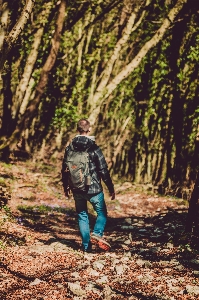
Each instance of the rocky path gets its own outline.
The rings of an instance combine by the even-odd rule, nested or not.
[[[106,237],[112,246],[111,252],[103,252],[96,248],[93,253],[85,254],[79,251],[80,241],[73,200],[65,200],[59,183],[52,184],[50,175],[34,169],[27,169],[23,164],[12,168],[12,197],[8,204],[11,209],[12,215],[4,210],[1,211],[1,223],[0,232],[1,236],[0,265],[0,300],[31,299],[59,300],[72,299],[78,300],[87,299],[103,299],[107,300],[118,299],[180,300],[189,299],[199,299],[199,253],[183,241],[183,234],[186,217],[187,205],[184,201],[145,193],[130,183],[116,184],[117,196],[115,201],[110,201],[107,196],[108,220],[106,231]],[[89,206],[91,228],[92,228],[95,216]],[[5,166],[1,166],[0,169],[2,178],[5,173]]]

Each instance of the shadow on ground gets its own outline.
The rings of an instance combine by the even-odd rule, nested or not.
[[[107,222],[106,231],[107,240],[112,244],[112,251],[116,252],[129,251],[151,261],[168,260],[174,257],[173,250],[172,252],[173,247],[181,247],[182,249],[179,256],[179,260],[189,259],[195,257],[195,250],[197,250],[198,241],[192,240],[184,233],[187,211],[185,210],[169,209],[167,213],[160,213],[150,217],[140,217],[133,215],[127,218],[113,218],[109,217]],[[76,213],[74,209],[45,206],[24,206],[19,209],[21,213],[20,218],[16,216],[18,222],[29,228],[41,233],[50,233],[52,238],[47,241],[44,240],[43,243],[49,244],[56,241],[64,244],[75,250],[80,249],[81,240],[78,227]],[[95,216],[90,212],[90,227],[93,228],[95,220]],[[167,250],[160,253],[159,249],[163,248],[166,248]],[[192,241],[192,248],[190,251],[190,242]]]

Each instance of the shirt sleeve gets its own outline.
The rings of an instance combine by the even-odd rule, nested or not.
[[[100,148],[98,147],[96,151],[96,156],[97,156],[96,160],[96,164],[97,170],[98,171],[101,178],[106,185],[108,189],[111,194],[114,193],[114,186],[111,178],[110,175],[106,161],[104,156]]]

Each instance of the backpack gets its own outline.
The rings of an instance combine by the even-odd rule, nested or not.
[[[65,163],[66,163],[66,170],[68,173],[68,183],[71,190],[87,191],[91,183],[91,177],[89,173],[89,156],[87,150],[83,151],[74,150],[72,143],[70,145],[70,149],[67,155]]]

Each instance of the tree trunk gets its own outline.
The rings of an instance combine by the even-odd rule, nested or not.
[[[2,49],[0,53],[1,54],[0,63],[0,72],[2,71],[3,67],[9,53],[18,37],[23,30],[25,25],[27,22],[33,9],[35,0],[27,0],[26,4],[19,19],[11,31],[8,36],[5,37]]]
[[[89,117],[89,121],[93,124],[94,124],[99,114],[100,110],[100,108],[103,102],[117,87],[122,81],[126,78],[138,67],[142,60],[146,55],[149,51],[151,49],[157,45],[161,40],[170,26],[174,21],[176,17],[179,13],[183,7],[184,5],[188,0],[178,0],[176,4],[170,11],[168,15],[164,20],[162,25],[159,29],[149,41],[145,43],[145,44],[131,62],[123,68],[123,69],[119,74],[115,76],[111,82],[102,89],[102,91],[96,91],[95,100],[95,106],[91,112]]]
[[[4,98],[3,105],[2,124],[2,125],[0,129],[0,138],[8,136],[11,134],[12,122],[11,108],[12,102],[11,80],[11,76],[12,60],[10,60],[7,65],[6,71],[4,75],[2,76],[3,86],[2,93],[3,91],[3,100]],[[9,158],[9,148],[7,147],[5,147],[1,153],[1,159],[4,161],[8,162]]]
[[[9,14],[8,4],[6,3],[2,4],[2,1],[0,1],[0,54],[2,50],[2,49],[5,36],[7,27],[8,26]]]
[[[186,232],[193,232],[198,238],[199,236],[199,172],[197,172],[197,174],[194,187],[189,201],[189,205],[186,223],[186,229],[185,227]],[[199,139],[197,136],[195,144],[195,154],[193,157],[193,162],[198,168],[199,156],[198,157],[199,150]]]
[[[199,173],[198,171],[193,191],[191,197],[189,201],[189,207],[188,211],[186,225],[186,229],[185,227],[186,232],[191,232],[194,230],[193,227],[199,225],[199,224],[195,224],[197,223],[198,215],[198,208],[199,190]],[[198,233],[197,234],[199,237]]]
[[[171,47],[171,51],[172,55],[170,55],[170,67],[171,71],[170,78],[171,82],[173,82],[173,92],[172,90],[173,98],[171,112],[174,139],[175,147],[175,161],[173,169],[173,173],[176,176],[171,179],[175,182],[182,184],[185,171],[183,161],[183,134],[184,110],[184,106],[186,101],[184,95],[182,97],[182,92],[179,88],[179,80],[176,74],[179,74],[180,69],[178,65],[179,63],[179,57],[182,43],[183,43],[186,32],[187,26],[187,22],[184,21],[176,24],[173,29],[172,34]]]
[[[15,147],[16,143],[20,137],[22,133],[22,131],[29,127],[37,111],[37,108],[40,102],[41,98],[44,93],[44,91],[48,82],[48,80],[49,74],[53,67],[56,60],[56,59],[60,44],[61,33],[62,31],[65,18],[66,5],[66,1],[62,0],[59,9],[56,23],[56,27],[54,35],[52,41],[52,45],[49,56],[48,57],[41,72],[40,78],[36,88],[36,93],[35,97],[30,103],[26,110],[26,111],[19,122],[16,129],[6,143],[2,144],[0,148],[1,149],[9,145],[11,149]]]
[[[103,95],[105,91],[105,89],[111,76],[114,64],[118,58],[120,54],[121,50],[125,45],[130,36],[131,33],[137,29],[145,15],[146,11],[144,10],[141,15],[141,16],[137,22],[135,24],[135,21],[139,11],[138,7],[137,6],[131,14],[129,18],[125,28],[124,28],[122,36],[118,41],[115,46],[114,50],[103,71],[101,75],[99,76],[101,77],[100,82],[97,87],[96,91],[92,99],[92,104],[90,109],[91,111],[95,110],[98,105],[99,100]],[[146,0],[145,8],[149,5],[150,1],[151,0]]]
[[[44,17],[47,21],[50,11],[51,7],[51,3],[47,3],[45,6],[45,10],[41,15],[39,18],[40,19],[40,23],[42,23],[39,28],[34,35],[34,38],[32,46],[29,54],[26,60],[26,64],[24,69],[23,74],[16,90],[15,96],[14,99],[14,106],[13,117],[16,119],[19,111],[19,109],[21,114],[23,114],[28,104],[29,99],[25,98],[24,97],[25,94],[28,88],[29,83],[38,54],[38,50],[40,45],[44,30]]]

